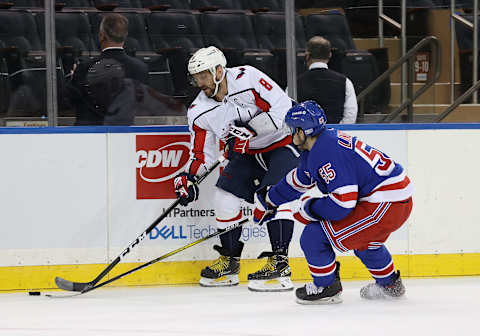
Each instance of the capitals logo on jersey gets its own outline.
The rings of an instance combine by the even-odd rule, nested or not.
[[[246,69],[242,67],[239,68],[240,72],[236,77],[235,79],[237,80],[241,78],[245,73],[245,71]]]

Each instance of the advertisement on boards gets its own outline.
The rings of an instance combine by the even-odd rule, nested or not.
[[[173,187],[173,179],[176,175],[184,170],[189,158],[190,134],[159,134],[157,135],[136,135],[136,199],[176,199]]]
[[[174,134],[136,134],[136,200],[161,200],[164,212],[176,197],[173,187],[173,180],[176,175],[184,170],[189,160],[190,135],[186,133],[178,133]],[[151,243],[160,244],[168,243],[172,244],[197,240],[216,232],[215,213],[213,197],[215,190],[214,184],[217,179],[213,176],[209,177],[200,186],[200,199],[186,207],[180,205],[173,209],[165,219],[151,231],[147,238]],[[260,239],[268,237],[267,228],[246,224],[242,232],[242,240],[246,241]],[[245,202],[241,210],[244,217],[251,217],[253,213],[253,206]],[[215,172],[210,175],[219,176]],[[219,149],[223,147],[219,143]]]

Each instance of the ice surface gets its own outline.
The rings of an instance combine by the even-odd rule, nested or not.
[[[179,286],[103,288],[77,297],[54,299],[43,296],[28,296],[27,292],[0,294],[0,336],[34,335],[57,336],[169,335],[176,336],[232,335],[249,336],[272,335],[348,335],[354,336],[367,335],[406,336],[423,335],[480,335],[480,277],[459,277],[454,278],[420,279],[404,279],[408,297],[394,301],[366,301],[359,298],[359,289],[366,281],[344,281],[343,303],[336,305],[314,306],[303,306],[295,303],[293,292],[283,293],[250,293],[245,285],[226,288],[204,288],[197,286]]]

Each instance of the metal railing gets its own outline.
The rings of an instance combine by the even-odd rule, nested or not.
[[[404,56],[406,53],[407,44],[406,31],[406,0],[400,0],[401,17],[401,21],[400,23],[385,14],[383,10],[384,8],[383,4],[383,0],[378,0],[378,24],[379,40],[378,40],[380,49],[384,47],[384,33],[383,26],[384,22],[386,22],[400,31],[401,49],[401,56]],[[406,94],[405,79],[407,75],[406,73],[407,69],[404,65],[402,65],[401,76],[401,102],[405,102],[404,101]]]
[[[378,122],[389,122],[392,120],[405,109],[408,109],[408,122],[413,122],[413,102],[439,79],[441,68],[441,48],[440,43],[436,37],[432,36],[429,36],[424,38],[419,42],[404,55],[394,63],[394,65],[387,70],[375,80],[357,96],[357,101],[359,105],[359,120],[363,121],[365,100],[366,96],[370,93],[388,77],[392,73],[407,62],[407,96],[405,101],[390,113],[379,120]],[[428,45],[432,45],[435,56],[433,60],[435,70],[433,76],[419,89],[415,93],[413,92],[414,64],[412,60],[416,53],[418,51]]]
[[[478,78],[478,0],[473,0],[473,23],[463,17],[459,15],[455,12],[455,0],[451,0],[450,7],[450,63],[451,81],[450,85],[451,87],[450,92],[452,105],[454,100],[455,66],[454,67],[455,59],[455,21],[456,21],[473,30],[473,68],[472,83],[476,83]],[[473,91],[472,101],[475,105],[478,99],[478,95],[477,91]]]
[[[480,81],[478,81],[473,85],[463,94],[454,101],[447,109],[437,116],[437,118],[433,121],[436,122],[440,122],[447,116],[452,112],[466,99],[471,95],[475,93],[476,93],[480,86]]]

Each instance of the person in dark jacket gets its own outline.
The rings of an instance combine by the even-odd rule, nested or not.
[[[139,60],[126,54],[123,47],[128,33],[128,21],[126,17],[120,14],[113,13],[105,16],[100,23],[99,32],[99,41],[101,53],[99,57],[89,61],[78,64],[74,69],[70,83],[67,86],[67,94],[71,104],[75,111],[76,117],[75,125],[102,125],[106,124],[105,114],[108,107],[102,106],[92,96],[106,95],[106,101],[113,101],[115,97],[122,89],[123,79],[132,79],[147,84],[148,72],[148,68],[146,64]],[[98,73],[99,68],[98,64],[103,65],[106,70],[112,65],[116,66],[120,65],[123,70],[113,71],[109,70],[105,72],[105,78],[112,84],[118,83],[120,86],[112,85],[116,89],[110,92],[107,88],[104,92],[93,92],[92,85],[88,82],[94,77],[96,81],[103,75]],[[108,82],[106,88],[112,87]],[[106,58],[109,62],[104,62]]]
[[[297,97],[298,101],[314,100],[322,107],[326,114],[329,123],[355,123],[358,109],[355,91],[353,84],[347,77],[342,74],[329,69],[327,64],[331,57],[331,45],[328,40],[320,36],[314,36],[307,42],[306,51],[306,63],[309,70],[301,74],[297,79]]]

